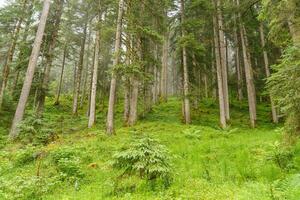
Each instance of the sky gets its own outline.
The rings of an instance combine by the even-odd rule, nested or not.
[[[5,4],[6,0],[0,0],[0,7],[1,7]]]

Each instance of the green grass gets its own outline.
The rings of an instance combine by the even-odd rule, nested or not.
[[[52,101],[48,99],[45,117],[54,123],[60,136],[55,142],[43,147],[33,147],[35,151],[44,152],[44,158],[21,165],[16,165],[20,149],[24,147],[20,144],[6,144],[0,154],[0,198],[17,199],[18,190],[27,195],[19,197],[19,199],[44,199],[48,200],[67,199],[89,200],[100,199],[199,199],[207,200],[236,199],[291,199],[298,200],[300,188],[300,144],[281,152],[277,144],[282,140],[282,128],[270,124],[269,108],[264,105],[258,105],[258,128],[250,129],[248,125],[247,104],[235,102],[231,103],[231,113],[232,119],[228,130],[220,130],[218,126],[218,106],[213,100],[206,100],[201,103],[199,109],[193,110],[193,125],[185,125],[181,124],[181,104],[177,99],[170,99],[169,102],[154,107],[152,111],[134,127],[130,128],[122,127],[122,105],[118,105],[116,135],[111,137],[106,136],[104,132],[105,118],[105,108],[98,108],[97,126],[90,130],[86,129],[87,119],[84,115],[84,108],[79,117],[71,117],[70,101],[66,100],[62,102],[62,106],[52,107]],[[167,188],[158,183],[153,184],[133,176],[122,180],[118,178],[120,171],[112,168],[109,163],[113,154],[123,146],[131,142],[139,134],[146,134],[157,139],[168,148],[172,156],[173,170],[173,183]],[[67,149],[75,152],[80,160],[78,166],[86,176],[82,179],[78,180],[62,180],[51,157],[59,149]],[[286,168],[281,168],[274,158],[284,159],[285,153],[292,152],[292,156],[288,159]],[[35,180],[38,168],[40,162],[39,181]],[[96,167],[91,167],[92,163]]]

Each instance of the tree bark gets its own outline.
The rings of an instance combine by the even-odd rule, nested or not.
[[[190,124],[191,122],[190,109],[189,90],[189,82],[188,71],[187,60],[187,56],[186,47],[184,46],[182,47],[183,65],[183,82],[184,100],[184,114],[185,124]],[[184,24],[184,14],[185,16],[184,7],[184,0],[181,0],[181,24]],[[185,37],[185,31],[183,27],[182,30],[182,37]]]
[[[225,106],[224,95],[223,88],[224,90],[223,83],[221,62],[220,53],[219,40],[217,24],[217,18],[215,15],[213,18],[214,36],[215,54],[216,65],[217,77],[218,90],[219,100],[220,119],[220,125],[223,129],[227,127],[226,120],[226,115]]]
[[[269,65],[269,60],[268,55],[266,49],[266,44],[263,25],[261,22],[260,24],[259,30],[260,34],[261,44],[263,49],[263,53],[265,69],[266,76],[267,78],[271,76]],[[278,118],[276,108],[272,97],[270,96],[271,109],[272,115],[272,119],[274,123],[278,123]]]
[[[37,111],[36,109],[38,115],[41,116],[44,111],[45,100],[47,91],[49,87],[49,82],[51,69],[54,55],[54,50],[56,46],[58,34],[59,26],[60,26],[61,18],[63,11],[64,0],[56,0],[55,3],[57,7],[54,13],[53,12],[53,16],[55,20],[53,24],[54,30],[49,30],[50,33],[49,46],[45,56],[46,56],[45,69],[41,86],[40,90],[39,99],[37,107]]]
[[[78,113],[78,103],[80,92],[81,85],[82,73],[84,57],[85,49],[86,38],[87,32],[88,20],[88,16],[86,16],[87,18],[84,27],[83,36],[81,46],[80,55],[77,70],[76,74],[75,91],[73,99],[73,115],[77,115]]]
[[[162,63],[161,74],[161,78],[160,87],[161,87],[160,91],[161,91],[160,95],[160,99],[162,102],[166,102],[167,100],[167,81],[168,73],[167,75],[168,61],[168,53],[169,39],[168,34],[169,33],[165,34],[164,39],[162,53]]]
[[[67,52],[67,45],[65,44],[63,55],[63,58],[61,71],[59,83],[57,91],[56,98],[54,105],[59,105],[59,102],[61,91],[62,86],[63,78],[64,71],[66,58]]]
[[[95,47],[94,65],[93,68],[92,87],[91,92],[90,107],[89,118],[88,127],[90,128],[94,125],[95,121],[96,100],[97,82],[98,69],[99,61],[100,40],[100,31],[98,30],[96,34]]]
[[[24,115],[26,105],[30,91],[32,82],[37,61],[39,54],[42,41],[45,28],[48,15],[50,7],[50,0],[44,0],[43,10],[41,16],[40,21],[37,32],[29,62],[24,82],[22,90],[13,120],[9,136],[11,137],[9,138],[14,138],[18,136],[19,132],[18,125],[22,120]]]
[[[249,110],[250,118],[250,124],[252,128],[255,128],[256,124],[256,99],[254,82],[253,77],[253,70],[252,70],[250,54],[248,50],[248,45],[246,31],[245,26],[243,25],[241,21],[241,16],[239,12],[238,14],[239,22],[239,26],[241,38],[242,47],[244,63],[246,80],[248,99]],[[237,4],[239,7],[239,0],[237,0]]]
[[[108,107],[107,122],[107,128],[106,130],[107,134],[112,135],[114,132],[114,113],[115,99],[116,87],[116,83],[117,75],[113,71],[110,86],[109,103]],[[120,58],[121,37],[122,29],[122,22],[124,10],[124,0],[119,0],[118,18],[117,21],[116,37],[115,46],[115,57],[113,63],[113,67],[115,67],[119,64]]]
[[[238,36],[238,30],[236,22],[236,17],[234,17],[235,30],[234,32],[235,50],[235,62],[236,68],[237,82],[238,100],[241,101],[243,100],[243,81],[241,68],[240,63],[240,52]]]
[[[219,37],[219,41],[220,55],[222,71],[223,91],[224,95],[226,120],[230,120],[229,100],[228,81],[227,66],[226,51],[225,36],[224,31],[223,18],[221,9],[220,0],[217,0],[216,2],[218,27]]]

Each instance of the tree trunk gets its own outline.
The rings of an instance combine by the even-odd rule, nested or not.
[[[244,26],[241,21],[241,16],[238,12],[239,24],[241,39],[242,47],[244,62],[245,72],[247,89],[248,99],[249,110],[250,118],[250,124],[252,128],[254,128],[256,124],[256,99],[254,82],[253,77],[253,73],[251,63],[250,53],[248,51],[248,44],[247,39],[246,30]],[[239,7],[239,0],[237,0],[237,4]]]
[[[226,49],[225,38],[224,31],[223,18],[221,9],[220,0],[217,0],[217,15],[218,23],[219,39],[220,55],[222,71],[222,75],[223,87],[225,109],[226,119],[227,121],[230,120],[229,105],[229,101],[228,82],[227,68]]]
[[[18,37],[19,39],[19,34],[24,17],[22,15],[18,20],[17,24],[12,37],[12,42],[8,50],[7,56],[4,65],[2,75],[2,81],[0,89],[0,111],[2,106],[5,91],[7,84],[10,71],[10,64],[12,63],[15,50],[17,43]],[[24,0],[23,3],[23,10],[26,9],[27,1],[29,0]]]
[[[161,74],[161,78],[160,87],[161,87],[160,91],[161,91],[160,95],[160,99],[162,102],[166,102],[167,100],[167,79],[168,73],[167,75],[168,61],[168,54],[169,38],[168,34],[169,33],[165,34],[164,39],[162,53],[162,63]]]
[[[61,18],[63,11],[64,0],[57,0],[53,3],[55,3],[57,7],[54,13],[53,12],[53,16],[55,19],[53,25],[56,29],[49,30],[51,35],[49,41],[49,46],[45,56],[46,56],[45,69],[43,77],[42,84],[40,90],[39,99],[37,107],[37,113],[40,117],[44,111],[45,100],[47,91],[49,87],[49,83],[50,73],[52,65],[54,54],[54,50],[56,46],[58,34],[59,26],[60,26]]]
[[[265,68],[266,76],[267,78],[271,76],[269,65],[269,60],[268,55],[266,49],[266,45],[264,31],[263,25],[264,24],[260,23],[259,31],[260,31],[261,44],[263,49],[263,53],[264,59]],[[270,97],[271,107],[272,115],[272,119],[274,123],[278,123],[278,118],[276,108],[273,100],[271,96]]]
[[[56,98],[54,105],[59,105],[59,102],[61,91],[63,79],[64,70],[65,66],[65,62],[67,53],[67,45],[65,44],[63,55],[63,58],[61,71],[59,83],[57,91]]]
[[[189,90],[189,82],[188,71],[187,60],[187,56],[186,47],[184,46],[182,47],[183,65],[183,82],[184,100],[184,114],[185,124],[189,124],[191,123],[190,110]],[[181,24],[184,24],[184,14],[185,16],[184,9],[184,0],[181,0]],[[182,36],[184,39],[185,35],[185,31],[183,27],[182,29]]]
[[[113,71],[110,86],[109,103],[108,107],[107,122],[107,131],[106,129],[107,134],[112,135],[114,132],[114,111],[115,101],[116,87],[116,83],[117,75]],[[113,67],[115,67],[119,64],[120,58],[121,37],[122,29],[122,23],[124,8],[124,0],[119,0],[119,6],[117,24],[116,36],[115,49],[115,57],[113,63]]]
[[[236,18],[235,21],[235,29],[234,33],[235,47],[235,62],[236,68],[237,82],[238,100],[241,101],[243,100],[243,84],[242,73],[240,63],[240,51],[238,37],[236,21]]]
[[[84,74],[82,88],[82,94],[80,100],[80,107],[81,109],[86,99],[86,93],[88,80],[89,68],[90,49],[91,39],[91,32],[92,32],[90,29],[88,36],[87,52],[85,60],[84,68],[86,68],[82,71],[84,71]],[[91,70],[93,70],[92,68]]]
[[[87,32],[88,20],[88,16],[86,16],[87,18],[84,27],[83,37],[82,40],[80,54],[77,70],[76,74],[75,91],[73,99],[73,115],[77,115],[78,113],[78,103],[80,92],[81,85],[82,73],[84,57],[85,49],[86,38]]]
[[[95,47],[95,49],[94,64],[93,69],[92,86],[91,93],[89,118],[88,127],[90,128],[94,125],[96,116],[95,117],[96,104],[96,100],[97,82],[98,69],[99,59],[100,41],[100,31],[98,30],[96,34]]]
[[[227,127],[226,120],[225,102],[224,98],[224,94],[223,89],[224,89],[223,84],[221,61],[220,54],[219,40],[217,24],[217,17],[213,16],[214,35],[215,54],[216,65],[217,77],[218,90],[219,100],[220,119],[220,124],[223,129]]]
[[[44,0],[43,10],[42,12],[40,21],[33,46],[33,47],[26,74],[22,90],[13,120],[12,125],[10,132],[10,138],[14,138],[18,136],[19,132],[18,128],[18,124],[22,121],[24,114],[26,105],[30,91],[34,73],[38,58],[43,37],[44,32],[47,19],[50,7],[50,0]]]

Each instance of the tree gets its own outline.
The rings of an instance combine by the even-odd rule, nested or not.
[[[45,28],[48,15],[50,8],[50,0],[44,0],[43,10],[42,11],[40,20],[33,47],[28,66],[23,86],[22,90],[17,107],[13,120],[10,132],[10,138],[14,138],[18,136],[19,131],[18,128],[18,124],[22,121],[24,114],[32,82],[34,73],[38,58],[42,41]]]
[[[115,97],[116,91],[117,75],[113,71],[112,74],[110,86],[109,101],[107,119],[107,127],[106,132],[110,135],[114,133],[114,115]],[[119,63],[120,59],[121,35],[122,31],[122,24],[124,8],[124,0],[119,0],[119,7],[118,12],[117,27],[116,31],[115,52],[113,66],[114,69]]]
[[[186,124],[190,124],[191,123],[190,110],[189,91],[189,80],[188,73],[187,58],[187,54],[186,47],[184,46],[182,47],[183,67],[183,85],[184,103],[184,107],[183,105],[184,111],[184,121]],[[185,21],[183,20],[185,19],[184,14],[185,16],[184,9],[184,0],[182,0],[180,1],[181,5],[181,24],[183,25]],[[182,32],[181,32],[183,39],[185,36],[185,31],[183,27],[182,28]]]

